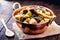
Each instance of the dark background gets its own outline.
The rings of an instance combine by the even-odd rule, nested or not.
[[[52,4],[56,5],[60,5],[60,0],[6,0],[9,1],[23,1],[21,2],[26,1],[42,1]]]

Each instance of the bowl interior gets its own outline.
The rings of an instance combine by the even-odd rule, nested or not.
[[[28,6],[24,6],[15,10],[13,13],[13,18],[14,16],[15,21],[22,23],[23,22],[21,22],[15,18],[15,14],[16,15],[22,10],[26,9],[26,7],[34,8],[34,7],[38,5],[30,5]],[[52,12],[53,11],[48,8],[44,7],[46,9],[50,12],[53,17],[54,13]],[[39,6],[42,7],[44,6]],[[26,24],[25,22],[24,24]],[[48,21],[48,23],[49,23],[49,22]]]

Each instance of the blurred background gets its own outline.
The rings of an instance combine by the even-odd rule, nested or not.
[[[60,5],[60,0],[0,0],[1,1],[43,1],[51,4]]]

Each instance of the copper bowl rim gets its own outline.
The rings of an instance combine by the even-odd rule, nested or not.
[[[29,7],[29,6],[39,6],[39,5],[28,5],[28,6],[24,6],[20,8],[18,8],[14,10],[12,15],[15,21],[23,24],[27,24],[19,21],[19,20],[17,20],[14,16],[14,14],[18,14],[15,12],[20,11],[21,9],[25,7]],[[46,7],[43,6],[40,6],[40,7],[43,7],[45,8],[52,13],[52,15],[54,15],[53,11],[50,9]],[[37,24],[30,24],[30,25],[39,25],[38,23]],[[44,23],[43,24],[46,24],[50,22]],[[41,25],[41,24],[40,25]]]

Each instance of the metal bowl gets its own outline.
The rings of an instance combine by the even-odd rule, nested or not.
[[[23,23],[15,18],[15,15],[19,14],[17,13],[19,12],[27,7],[34,7],[38,5],[30,5],[28,6],[24,6],[20,8],[14,10],[16,11],[13,11],[13,17],[16,22],[16,24],[17,24],[19,28],[21,28],[22,31],[27,34],[38,34],[42,33],[47,30],[48,26],[50,25],[50,21],[42,24],[29,24]],[[49,8],[43,7],[46,8],[52,15],[53,17],[54,15],[54,14]],[[42,7],[44,6],[39,6]],[[52,21],[51,20],[51,22],[52,22]]]

